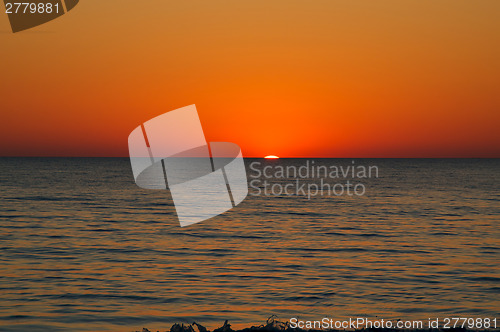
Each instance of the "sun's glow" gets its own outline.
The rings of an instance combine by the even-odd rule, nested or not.
[[[264,157],[266,158],[264,159],[279,159],[279,157],[274,155],[269,155]]]

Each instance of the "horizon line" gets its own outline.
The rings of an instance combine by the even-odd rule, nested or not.
[[[292,159],[500,159],[500,156],[471,156],[467,157],[451,156],[445,156],[423,157],[418,156],[410,157],[393,157],[387,156],[379,157],[375,156],[359,157],[341,157],[309,156],[294,156],[280,157],[276,159],[266,159],[265,156],[243,156],[243,159],[263,159],[267,160]],[[30,155],[28,156],[21,155],[17,156],[0,156],[0,158],[131,158],[128,156],[58,156]],[[193,157],[196,158],[201,158],[199,157]]]

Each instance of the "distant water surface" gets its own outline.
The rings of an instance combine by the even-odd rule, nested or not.
[[[282,195],[277,197],[249,196],[239,206],[223,215],[187,228],[180,228],[168,192],[139,189],[134,183],[128,159],[123,158],[1,158],[0,166],[0,331],[136,331],[144,326],[154,330],[166,330],[175,322],[198,322],[210,328],[219,327],[226,318],[236,327],[259,325],[273,313],[285,320],[295,316],[303,319],[342,318],[366,316],[390,319],[426,319],[430,317],[499,317],[500,279],[498,264],[500,260],[500,160],[376,160],[356,160],[357,165],[378,165],[380,178],[365,180],[366,193],[363,197],[335,196],[311,197]],[[303,165],[305,160],[282,159],[276,161],[250,160],[276,165]],[[352,160],[317,159],[317,165],[350,165]]]

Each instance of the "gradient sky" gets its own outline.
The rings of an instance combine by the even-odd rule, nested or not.
[[[127,139],[130,132],[141,123],[167,111],[191,104],[197,105],[207,141],[232,141],[241,146],[244,156],[349,157],[500,157],[500,0],[343,0],[257,0],[121,1],[83,0],[75,9],[58,19],[28,31],[11,34],[7,14],[0,13],[0,106],[2,118],[0,137],[0,156],[128,156]]]

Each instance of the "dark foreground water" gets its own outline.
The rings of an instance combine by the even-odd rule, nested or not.
[[[367,186],[365,196],[327,195],[308,198],[303,196],[250,196],[236,208],[211,220],[185,228],[180,228],[168,192],[144,190],[135,186],[127,159],[84,159],[2,158],[0,165],[0,331],[133,331],[146,326],[152,329],[166,329],[176,322],[198,322],[209,327],[219,326],[227,318],[237,327],[262,323],[272,313],[284,320],[294,317],[308,319],[360,317],[423,319],[430,317],[499,317],[500,279],[498,264],[500,260],[500,160],[356,160],[356,165],[378,165],[379,178],[354,180]],[[261,168],[270,163],[303,166],[304,160],[259,161]],[[352,160],[316,160],[317,165],[351,165]],[[289,179],[279,179],[277,183],[291,183]],[[329,180],[343,183],[345,179]]]

